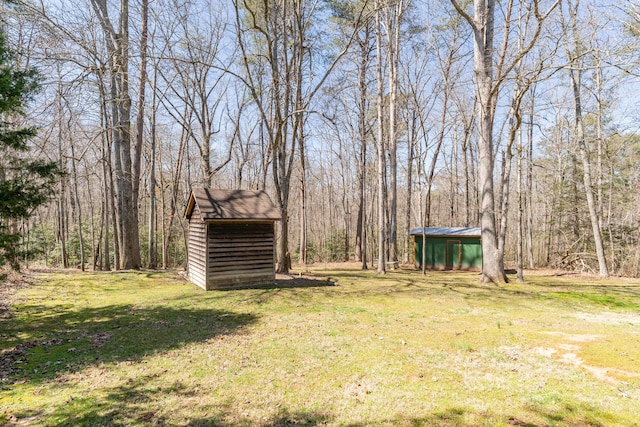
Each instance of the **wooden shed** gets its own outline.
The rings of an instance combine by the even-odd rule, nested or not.
[[[185,213],[189,223],[188,244],[188,275],[190,281],[206,290],[252,287],[273,283],[275,279],[275,258],[274,254],[275,222],[281,219],[279,211],[272,203],[268,195],[264,191],[193,188],[189,197]]]
[[[423,235],[426,239],[425,264],[427,269],[451,270],[455,269],[464,270],[482,270],[481,228],[453,227],[449,228],[441,227],[428,227],[423,230],[422,228],[414,228],[409,233],[414,236],[416,261],[416,266],[421,267],[422,263]]]

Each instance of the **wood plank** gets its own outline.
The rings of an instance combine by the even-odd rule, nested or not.
[[[209,242],[214,243],[238,242],[249,242],[247,243],[256,242],[273,242],[274,240],[273,236],[255,237],[239,238],[235,236],[228,236],[223,238],[221,237],[215,237],[209,238]]]
[[[197,247],[190,247],[189,250],[189,257],[194,256],[204,259],[207,255],[207,251],[203,248]]]
[[[214,260],[218,258],[231,257],[235,257],[245,259],[255,257],[260,257],[269,256],[273,254],[273,250],[265,248],[261,249],[257,249],[248,247],[242,248],[235,248],[231,250],[223,249],[217,249],[219,250],[211,249],[207,252],[210,259]]]
[[[265,252],[247,251],[245,252],[215,253],[210,253],[209,260],[214,263],[221,261],[235,260],[239,262],[245,263],[249,263],[255,260],[269,260],[273,259],[273,251]]]
[[[188,265],[191,266],[204,268],[205,264],[203,260],[201,259],[190,258],[188,262]]]
[[[258,259],[273,259],[273,251],[258,252],[258,251],[247,250],[245,251],[238,251],[221,253],[211,252],[209,254],[209,260],[212,262],[233,260],[237,260],[238,262],[249,263],[253,260]]]
[[[271,277],[275,278],[274,272],[266,271],[254,271],[256,272],[251,271],[244,274],[237,275],[237,274],[222,273],[214,275],[210,275],[207,282],[224,280],[235,279],[249,279],[259,277]]]
[[[210,252],[215,251],[219,252],[224,251],[231,251],[238,250],[238,251],[254,249],[263,251],[274,250],[273,244],[260,243],[250,244],[246,244],[236,244],[214,245],[209,245],[208,250]]]
[[[209,263],[214,264],[221,262],[235,262],[239,264],[251,264],[256,261],[260,261],[261,262],[266,260],[269,261],[273,260],[273,254],[267,254],[257,255],[253,253],[249,252],[247,253],[242,253],[228,254],[223,256],[209,257]]]
[[[234,269],[224,269],[213,271],[209,270],[209,277],[230,276],[246,276],[256,274],[269,274],[274,272],[273,268],[269,267],[263,267],[265,268],[247,269],[242,270]]]
[[[206,283],[206,280],[205,275],[199,274],[192,272],[190,272],[189,275],[189,280],[195,283],[202,284]]]
[[[235,265],[238,267],[246,266],[250,266],[255,264],[274,263],[273,257],[263,257],[258,258],[254,257],[230,257],[211,259],[209,261],[209,265],[213,266],[216,265]]]
[[[273,260],[264,258],[260,260],[255,260],[245,261],[236,259],[216,260],[210,263],[209,268],[232,267],[241,269],[245,267],[253,268],[255,266],[269,265],[273,265]]]
[[[216,229],[208,228],[208,234],[214,236],[236,236],[240,237],[263,236],[274,235],[274,232],[271,230],[254,230],[240,231],[234,230]]]
[[[241,239],[230,238],[226,239],[209,239],[209,245],[212,246],[235,245],[245,245],[262,244],[266,244],[273,245],[273,238],[263,239]]]
[[[271,272],[265,271],[267,272],[259,272],[247,273],[242,275],[228,274],[220,274],[208,277],[208,282],[212,281],[229,280],[250,280],[259,277],[269,277],[275,279],[275,275]]]
[[[188,261],[188,266],[197,266],[204,267],[204,260],[201,259],[191,258]]]
[[[247,252],[248,253],[262,254],[273,253],[273,246],[235,246],[230,248],[223,248],[219,247],[211,248],[207,251],[210,255],[222,256],[226,254],[243,253]]]
[[[266,249],[273,248],[274,246],[273,242],[267,241],[249,241],[239,242],[237,241],[233,242],[228,241],[224,242],[211,242],[208,247],[212,249],[219,248],[225,248],[229,249],[238,248],[259,248]]]
[[[209,247],[211,249],[224,249],[245,248],[257,248],[266,249],[273,248],[273,243],[267,242],[249,242],[239,243],[224,243],[210,244]]]
[[[248,240],[246,241],[210,241],[208,245],[209,248],[223,248],[246,247],[258,247],[267,248],[274,247],[274,242],[267,240]]]
[[[261,229],[234,230],[232,229],[218,229],[209,227],[208,230],[210,235],[215,235],[224,236],[231,235],[244,236],[265,235],[274,234],[273,230]]]
[[[271,277],[257,277],[253,278],[239,280],[235,280],[232,278],[213,281],[208,282],[206,289],[209,290],[221,290],[244,289],[248,289],[266,287],[271,287],[275,283],[275,279]]]
[[[274,270],[273,265],[263,264],[264,265],[247,266],[243,266],[244,269],[240,270],[239,271],[238,266],[227,266],[209,267],[207,272],[209,276],[213,276],[217,274],[234,274],[241,275],[248,274],[256,272],[273,272]]]
[[[200,262],[196,262],[192,260],[191,260],[188,265],[190,269],[198,269],[202,271],[203,272],[203,274],[206,269],[205,267],[206,267],[204,263]]]
[[[258,233],[273,232],[273,225],[269,224],[232,224],[224,225],[212,224],[208,224],[208,229],[214,231],[218,233],[226,234],[237,233]]]
[[[203,271],[202,271],[198,269],[190,269],[189,272],[189,279],[192,280],[198,280],[202,283],[204,283],[205,282],[206,276]]]

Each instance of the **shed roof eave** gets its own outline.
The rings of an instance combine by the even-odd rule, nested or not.
[[[190,193],[187,204],[185,209],[184,216],[185,218],[190,219],[196,204],[196,200],[192,190]]]
[[[247,218],[249,219],[241,218],[204,218],[202,222],[209,223],[270,223],[280,221],[280,219],[268,218]]]
[[[266,192],[259,190],[230,190],[203,188],[192,188],[185,211],[185,217],[190,218],[196,205],[203,221],[279,221],[282,217],[280,211],[274,206]]]

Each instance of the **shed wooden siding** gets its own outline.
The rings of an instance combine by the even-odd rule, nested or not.
[[[189,277],[192,282],[207,290],[249,287],[275,283],[275,221],[280,220],[280,213],[264,191],[193,188],[184,214],[189,221],[188,266]]]
[[[188,274],[191,281],[199,286],[206,288],[207,252],[207,239],[206,226],[202,218],[199,208],[196,206],[193,211],[189,222],[188,245]]]
[[[207,289],[214,289],[271,283],[275,281],[274,258],[274,222],[258,222],[242,223],[214,222],[207,225],[208,257],[209,261],[208,270]]]

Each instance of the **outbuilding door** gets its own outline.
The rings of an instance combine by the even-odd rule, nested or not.
[[[460,240],[447,240],[447,245],[446,264],[445,268],[448,270],[461,268],[462,262],[462,244]]]

